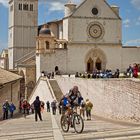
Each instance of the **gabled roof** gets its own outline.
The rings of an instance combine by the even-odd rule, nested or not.
[[[113,11],[111,12],[114,12],[115,15],[120,19],[122,18],[116,13],[112,10],[111,6],[108,4],[106,0],[104,1],[108,7]]]
[[[84,0],[80,5],[78,5],[73,13],[67,17],[63,17],[65,18],[63,19],[73,16],[76,11],[88,0]],[[109,7],[109,10],[110,8],[112,12],[120,19],[121,19],[121,17],[113,11],[111,7],[106,1],[107,0],[104,0],[105,4]]]
[[[10,82],[18,80],[22,78],[22,76],[20,76],[11,72],[8,71],[1,68],[0,69],[0,85],[7,84],[5,83],[10,83]]]

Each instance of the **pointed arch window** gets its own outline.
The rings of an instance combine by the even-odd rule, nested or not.
[[[97,58],[95,65],[97,70],[101,70],[102,68],[102,62],[100,58]]]
[[[89,58],[87,62],[87,72],[91,73],[93,70],[93,65],[94,63],[92,58]]]

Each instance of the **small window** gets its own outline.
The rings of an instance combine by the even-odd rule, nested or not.
[[[49,46],[49,42],[47,41],[45,42],[46,46],[46,50],[47,49],[51,48]]]
[[[23,4],[23,10],[28,10],[28,4]]]
[[[33,4],[30,4],[30,11],[33,11]]]
[[[19,10],[22,10],[22,4],[19,4]]]

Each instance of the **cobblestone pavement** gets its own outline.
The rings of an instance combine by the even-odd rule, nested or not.
[[[92,118],[92,120],[90,121],[84,121],[85,126],[82,134],[79,134],[75,133],[73,128],[70,128],[69,132],[67,133],[62,132],[61,128],[60,127],[60,115],[51,115],[51,113],[49,113],[43,112],[43,121],[34,122],[34,115],[30,115],[25,118],[23,116],[14,119],[10,119],[5,121],[1,121],[0,124],[0,140],[140,140],[140,128],[138,127],[131,126],[127,125],[122,125],[106,121],[96,118]]]

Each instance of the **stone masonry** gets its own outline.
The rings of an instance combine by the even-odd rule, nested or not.
[[[109,118],[114,119],[126,121],[139,122],[140,120],[139,115],[140,117],[140,109],[139,111],[140,105],[140,80],[130,79],[85,79],[77,78],[59,77],[57,80],[59,85],[62,90],[63,93],[68,93],[69,89],[73,87],[73,85],[77,85],[84,99],[88,98],[92,101],[94,106],[93,109],[93,113],[100,116]]]

